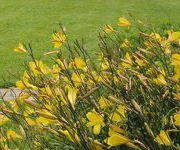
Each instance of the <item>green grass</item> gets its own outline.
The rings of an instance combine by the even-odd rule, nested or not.
[[[96,39],[99,29],[106,24],[116,24],[118,17],[123,16],[127,17],[129,12],[138,18],[146,22],[149,22],[154,24],[173,23],[179,23],[180,18],[179,11],[180,1],[178,0],[105,0],[0,0],[0,69],[1,67],[0,76],[0,86],[11,86],[16,79],[11,75],[9,75],[9,71],[13,74],[21,75],[23,70],[22,63],[29,60],[27,57],[13,52],[12,49],[20,42],[26,43],[30,42],[33,46],[36,56],[40,56],[44,52],[52,50],[52,46],[50,42],[52,31],[58,28],[58,23],[60,22],[65,25],[68,31],[68,35],[72,39],[84,37],[86,40],[86,44],[92,54],[97,50],[97,41]],[[6,79],[7,83],[5,84],[2,77]]]

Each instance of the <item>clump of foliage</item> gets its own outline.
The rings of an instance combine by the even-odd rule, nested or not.
[[[16,86],[23,91],[14,101],[5,101],[1,108],[0,121],[1,126],[0,137],[0,147],[5,150],[10,149],[42,149],[47,150],[51,149],[86,150],[98,150],[109,149],[113,150],[124,149],[140,149],[149,150],[180,149],[180,129],[180,57],[179,51],[180,43],[180,33],[172,28],[169,30],[165,28],[157,31],[148,25],[139,20],[134,20],[132,24],[125,18],[119,18],[118,28],[110,25],[106,25],[103,31],[99,35],[99,46],[101,51],[97,55],[97,59],[93,63],[87,51],[82,43],[77,40],[71,45],[63,28],[60,32],[55,32],[52,37],[52,42],[56,50],[44,54],[44,56],[56,54],[53,58],[54,63],[50,68],[40,60],[35,60],[30,46],[28,48],[21,44],[13,50],[30,56],[33,60],[27,64],[27,68],[21,80],[17,81]]]

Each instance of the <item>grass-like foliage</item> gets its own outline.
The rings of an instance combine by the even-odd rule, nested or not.
[[[32,61],[28,63],[22,79],[16,82],[16,87],[24,91],[13,101],[5,101],[1,107],[0,123],[2,127],[0,131],[0,146],[2,150],[15,149],[30,149],[57,150],[61,149],[76,150],[100,150],[109,149],[114,150],[125,149],[150,150],[179,149],[180,147],[180,112],[180,56],[179,52],[180,42],[180,33],[172,26],[167,26],[156,30],[139,20],[128,21],[126,18],[119,18],[118,26],[114,27],[107,25],[99,35],[99,46],[101,51],[98,53],[95,61],[92,60],[82,42],[77,41],[70,43],[63,27],[60,32],[55,32],[52,36],[52,42],[56,50],[44,54],[43,56],[56,55],[53,59],[53,65],[49,67],[40,60],[35,59],[30,45],[25,47],[21,44],[13,50],[31,57]]]

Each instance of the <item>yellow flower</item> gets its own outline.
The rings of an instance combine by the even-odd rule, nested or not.
[[[59,67],[64,70],[66,69],[66,66],[68,68],[68,66],[67,66],[66,65],[62,60],[58,59],[56,61]]]
[[[12,130],[8,130],[6,134],[7,134],[7,138],[8,140],[15,139],[23,139],[23,137],[18,134],[14,131]]]
[[[74,106],[76,101],[77,95],[78,90],[76,88],[72,87],[68,87],[68,99],[70,103],[72,106],[73,108]]]
[[[180,126],[180,113],[178,113],[174,115],[174,118],[175,122],[173,123],[177,126]]]
[[[144,41],[144,45],[148,48],[146,49],[151,49],[156,48],[156,45],[151,41]]]
[[[123,144],[127,144],[127,143],[131,142],[131,140],[123,135],[122,136],[121,132],[117,132],[116,130],[112,130],[110,127],[109,132],[110,133],[108,133],[110,137],[107,138],[103,141],[106,143],[109,145],[110,145],[110,147],[114,146],[118,146]]]
[[[123,59],[123,61],[121,65],[124,69],[129,68],[131,68],[133,64],[132,57],[128,52],[127,52]],[[121,66],[119,70],[123,69],[121,68]]]
[[[160,144],[162,144],[168,146],[172,146],[173,144],[167,132],[163,130],[161,130],[160,133],[154,140]]]
[[[173,93],[174,98],[180,101],[180,93]]]
[[[125,18],[121,17],[120,16],[118,25],[121,26],[132,26],[132,24]]]
[[[17,81],[16,82],[16,86],[19,90],[20,89],[24,90],[26,87],[24,83],[22,82],[24,81],[19,81],[21,80]]]
[[[23,44],[19,43],[18,47],[13,49],[15,50],[14,51],[19,53],[26,54],[27,54],[27,50],[24,48]]]
[[[8,123],[10,121],[9,118],[8,119],[5,115],[1,114],[0,115],[0,125],[2,125]]]
[[[150,34],[150,37],[155,40],[160,40],[161,38],[161,36],[157,33],[154,32]]]
[[[60,32],[56,32],[58,33],[54,33],[52,36],[53,40],[51,41],[54,45],[54,48],[58,48],[62,46],[61,45],[65,42],[66,38],[66,34],[65,36],[63,33]]]
[[[162,86],[166,86],[167,84],[167,83],[164,76],[161,74],[156,77],[158,78],[154,78],[153,81],[158,85]]]
[[[172,56],[171,63],[172,61],[171,65],[178,66],[180,65],[180,54],[173,54]]]
[[[32,126],[36,126],[38,124],[35,122],[36,121],[30,118],[25,118],[26,121],[28,125]]]
[[[67,137],[70,141],[75,142],[80,142],[80,138],[78,136],[73,130],[68,130],[70,131],[66,130],[60,130],[62,129],[58,130],[60,133]]]
[[[81,70],[86,71],[87,66],[83,59],[79,58],[75,58],[74,62],[76,67],[78,68],[76,69],[83,69]]]
[[[35,60],[37,61],[33,61],[29,62],[29,67],[33,73],[33,75],[38,76],[36,75],[47,74],[51,72],[51,70],[47,67],[48,66],[41,61],[42,60],[39,61]]]
[[[45,117],[37,117],[35,121],[37,124],[38,125],[46,126],[52,124],[56,124],[59,122],[57,120],[44,118]]]
[[[58,79],[59,79],[60,75],[61,68],[57,65],[59,64],[54,64],[56,65],[53,65],[51,73],[52,73],[53,78]]]
[[[101,96],[99,100],[99,104],[101,109],[107,108],[113,106],[113,105],[110,101],[105,98]]]
[[[102,115],[98,113],[94,110],[92,112],[88,112],[86,115],[87,119],[88,117],[89,123],[88,121],[87,126],[93,126],[93,133],[95,134],[99,134],[101,130],[102,129],[100,128],[105,126],[103,115]]]
[[[85,77],[83,74],[78,75],[75,73],[73,73],[71,78],[74,83],[76,86],[80,86],[82,84]]]
[[[106,33],[111,33],[115,31],[111,25],[106,25],[104,31]]]
[[[121,44],[120,48],[129,48],[133,46],[131,44],[126,38],[122,44]]]
[[[111,114],[110,115],[111,120],[114,121],[119,121],[117,122],[122,121],[124,120],[126,116],[125,115],[126,111],[126,107],[122,105],[119,105],[115,112]]]
[[[168,41],[171,42],[179,42],[180,40],[180,32],[168,31],[167,30],[168,36]]]
[[[150,63],[145,59],[136,58],[135,62],[140,66],[145,66]]]

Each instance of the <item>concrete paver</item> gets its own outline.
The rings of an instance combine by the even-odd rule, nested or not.
[[[0,100],[3,100],[1,99],[6,100],[13,100],[17,97],[22,93],[22,90],[16,88],[12,88],[4,89],[6,88],[1,88],[0,91]]]

